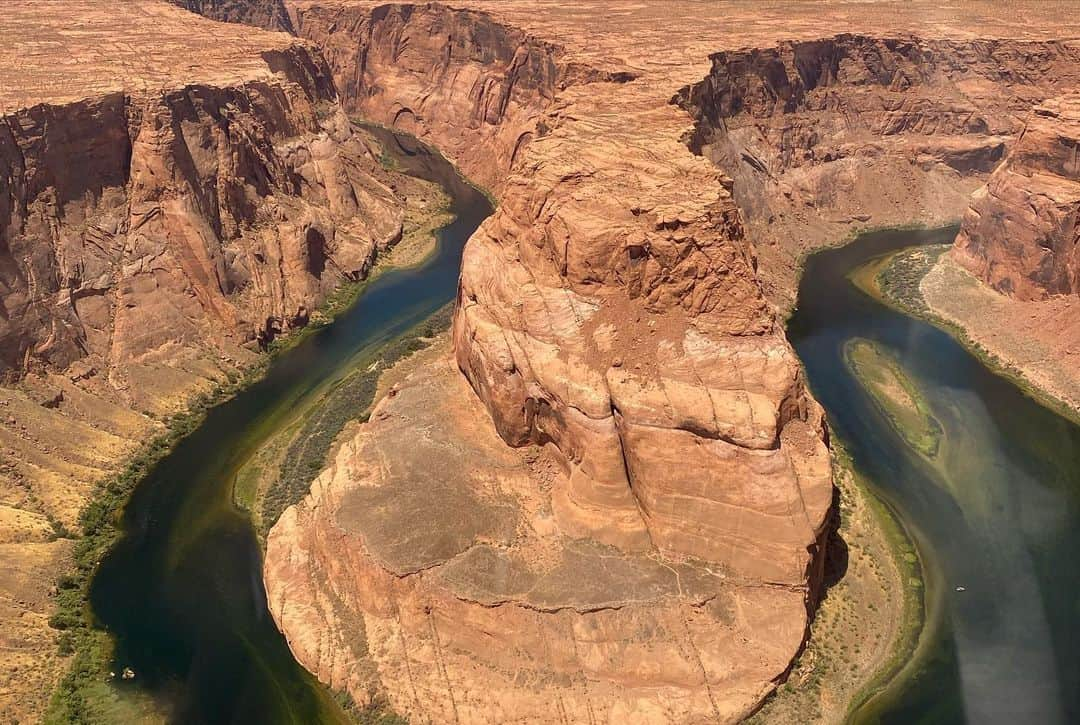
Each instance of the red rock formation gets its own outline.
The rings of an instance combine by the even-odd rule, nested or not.
[[[526,144],[535,137],[539,117],[561,87],[583,81],[630,77],[564,61],[556,45],[536,39],[518,29],[494,21],[484,12],[452,9],[443,5],[386,4],[370,9],[348,5],[292,3],[298,34],[315,42],[329,62],[345,109],[369,119],[416,135],[435,144],[478,183],[493,189],[501,183]]]
[[[959,216],[971,192],[1002,159],[1006,144],[1019,133],[1030,106],[1080,82],[1080,53],[1074,45],[1055,41],[987,40],[945,40],[904,36],[840,35],[822,40],[785,42],[769,48],[720,52],[711,56],[711,71],[704,80],[682,89],[675,99],[698,119],[690,146],[713,160],[734,178],[734,192],[761,251],[771,296],[784,304],[790,299],[799,248],[790,241],[801,237],[807,246],[847,235],[841,227],[853,224],[889,225],[917,220],[943,223]]]
[[[160,93],[115,93],[74,103],[21,108],[0,117],[0,264],[8,313],[0,324],[0,359],[6,369],[21,370],[32,358],[60,368],[88,354],[118,366],[170,344],[195,345],[206,339],[208,326],[239,339],[268,339],[284,329],[305,322],[309,310],[343,279],[359,277],[369,265],[376,248],[390,243],[401,229],[395,194],[375,177],[376,160],[334,104],[334,89],[322,62],[298,44],[284,52],[266,52],[266,64],[280,75],[229,86],[193,85]]]
[[[1080,95],[1070,94],[1046,102],[1033,110],[1024,129],[1004,162],[974,196],[955,243],[953,255],[962,265],[999,292],[1021,300],[1035,300],[1058,294],[1080,295],[1080,162],[1076,156],[1080,143]]]
[[[773,686],[772,679],[785,668],[805,633],[806,606],[802,587],[757,581],[711,561],[665,556],[651,548],[627,552],[565,531],[557,510],[552,511],[552,492],[570,483],[560,456],[551,449],[512,450],[495,434],[483,407],[446,353],[424,364],[378,406],[358,436],[345,442],[304,503],[287,510],[269,535],[265,575],[269,606],[299,660],[323,681],[363,701],[374,693],[385,693],[396,710],[418,721],[474,723],[550,722],[689,723],[731,722],[747,715]],[[767,454],[744,480],[753,493],[731,491],[741,506],[772,495]],[[746,459],[713,441],[712,451],[739,468]],[[669,453],[685,468],[702,460],[676,446]],[[614,531],[618,523],[609,507],[607,514]]]
[[[301,662],[360,699],[384,689],[397,709],[419,718],[486,722],[533,721],[549,716],[556,701],[569,721],[728,721],[749,713],[787,667],[801,642],[823,563],[822,539],[832,501],[831,469],[820,408],[806,390],[799,365],[756,279],[754,256],[726,179],[680,141],[688,116],[667,102],[674,88],[662,74],[644,82],[562,63],[562,50],[496,24],[487,15],[432,6],[413,8],[302,3],[294,7],[298,32],[323,44],[343,88],[354,78],[355,107],[416,119],[415,128],[485,180],[499,179],[500,207],[466,246],[453,336],[456,361],[478,398],[452,380],[420,378],[381,407],[304,503],[284,515],[268,540],[266,579],[271,608]],[[501,446],[474,411],[485,408],[505,444],[541,448],[550,475],[540,475]],[[547,599],[507,583],[506,577],[550,582]],[[409,447],[391,444],[407,431],[423,431]],[[351,632],[363,628],[363,646],[350,646]]]
[[[176,5],[214,20],[245,24],[269,30],[293,32],[293,27],[283,0],[167,0]]]
[[[57,631],[47,626],[56,603],[48,591],[69,562],[73,540],[56,537],[58,525],[77,531],[79,510],[93,493],[95,483],[118,470],[140,445],[163,429],[161,420],[257,356],[247,348],[301,322],[336,284],[365,273],[378,249],[395,240],[401,229],[403,194],[415,187],[382,168],[367,134],[354,132],[339,106],[326,65],[310,45],[286,34],[212,22],[158,0],[131,0],[119,6],[94,0],[65,1],[62,12],[31,0],[11,0],[0,14],[0,292],[0,401],[0,571],[0,715],[7,721],[34,722],[67,661],[56,649]]]

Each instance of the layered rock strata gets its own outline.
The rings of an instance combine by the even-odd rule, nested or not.
[[[821,544],[832,500],[831,472],[820,409],[807,392],[796,360],[755,277],[755,260],[725,178],[680,142],[687,116],[617,70],[597,70],[560,89],[505,174],[502,157],[461,156],[501,174],[499,209],[470,240],[465,253],[453,337],[455,360],[473,391],[446,371],[421,370],[384,404],[314,487],[310,499],[288,512],[270,534],[266,573],[270,605],[301,662],[360,699],[383,690],[396,708],[412,717],[469,722],[529,722],[551,717],[553,702],[566,721],[729,721],[750,713],[787,667],[803,638],[822,562]],[[424,29],[433,18],[474,37],[478,14],[425,8],[395,11]],[[466,58],[448,79],[502,76],[513,57]],[[326,21],[367,32],[384,8],[365,21],[354,7]],[[463,133],[457,126],[425,116],[428,136],[453,140]],[[494,143],[505,137],[479,124],[467,138]],[[315,9],[297,9],[299,32],[310,32]],[[368,86],[391,87],[393,77],[367,76]],[[502,445],[532,450],[533,466]],[[609,106],[608,88],[619,88],[617,112]],[[331,573],[325,558],[331,547],[340,553]],[[339,651],[361,632],[364,646]],[[390,444],[416,430],[408,448]],[[424,77],[444,78],[438,66]]]
[[[974,194],[951,253],[941,257],[919,287],[928,306],[937,315],[964,329],[967,337],[1033,385],[1074,410],[1080,412],[1080,317],[1076,313],[1080,284],[1080,227],[1076,224],[1080,206],[1080,171],[1076,151],[1080,138],[1080,98],[1072,92],[1034,107],[1022,132],[1003,163],[991,175],[986,185]]]
[[[315,42],[329,62],[345,109],[429,141],[458,163],[468,176],[485,187],[497,190],[526,145],[537,135],[541,115],[560,89],[572,84],[600,80],[628,80],[633,74],[616,69],[604,71],[563,58],[559,47],[492,19],[487,13],[439,5],[385,4],[370,9],[351,5],[290,3],[298,34]]]
[[[1076,155],[1080,143],[1080,95],[1071,94],[1053,99],[1033,109],[1026,125],[1005,161],[991,176],[986,185],[974,195],[955,243],[953,255],[965,267],[996,291],[1019,300],[1038,300],[1054,295],[1080,295],[1080,161]]]
[[[193,84],[159,93],[116,93],[63,105],[42,105],[7,112],[0,130],[0,157],[5,183],[0,195],[6,318],[0,328],[0,361],[7,370],[19,371],[36,361],[59,369],[89,355],[112,369],[171,344],[198,345],[209,326],[238,339],[268,340],[284,329],[304,323],[310,310],[341,280],[363,275],[378,247],[386,247],[400,231],[400,213],[394,192],[372,173],[379,164],[334,104],[333,87],[316,57],[298,45],[288,51],[268,53],[265,77],[226,86]]]
[[[794,11],[789,3],[664,3],[462,2],[459,8],[341,0],[291,0],[297,32],[322,46],[348,106],[422,136],[497,191],[501,205],[466,247],[454,333],[454,360],[472,390],[437,360],[418,367],[344,447],[304,502],[286,513],[269,538],[265,578],[272,610],[302,663],[361,700],[380,692],[411,718],[459,722],[695,722],[736,720],[751,711],[785,671],[805,632],[832,488],[821,420],[760,283],[757,256],[743,225],[750,220],[774,301],[791,300],[798,253],[857,225],[954,219],[1020,128],[1023,106],[1074,80],[1075,45],[1050,41],[1070,27],[1065,5],[971,6],[964,14],[970,33],[929,4],[847,4],[841,10]],[[741,101],[728,109],[710,89],[720,68],[733,77]],[[751,615],[760,608],[781,616],[765,621]],[[737,143],[754,154],[724,156]],[[774,230],[780,207],[795,210]],[[477,409],[487,410],[497,438]]]
[[[287,510],[270,534],[265,572],[269,605],[298,659],[325,681],[362,699],[382,692],[398,711],[420,721],[474,723],[576,722],[677,723],[729,722],[745,716],[768,691],[804,637],[806,593],[798,583],[774,583],[748,576],[744,567],[664,553],[654,546],[617,547],[567,528],[557,505],[558,491],[568,488],[575,474],[554,447],[510,449],[494,431],[483,407],[443,345],[380,403],[356,437],[345,442],[304,503]],[[767,457],[750,462],[716,444],[711,452],[745,473],[745,486],[765,496],[784,485]],[[828,455],[822,448],[807,475],[828,476]],[[757,515],[750,505],[745,520],[784,521],[783,511]],[[654,492],[651,499],[679,504],[679,493]],[[781,569],[790,564],[791,552],[778,545]],[[717,509],[707,492],[700,500],[703,511]]]
[[[711,56],[712,68],[706,79],[681,90],[675,99],[698,119],[689,143],[695,151],[707,155],[734,177],[736,197],[761,248],[774,298],[783,303],[792,284],[790,254],[780,241],[784,235],[799,235],[811,246],[823,236],[842,237],[837,224],[886,225],[909,221],[942,222],[958,218],[971,193],[1002,160],[1006,146],[1020,133],[1030,106],[1080,82],[1080,47],[1059,41],[945,40],[903,35],[880,37],[845,33],[821,40],[785,42],[770,48],[721,52]]]
[[[0,19],[0,202],[0,392],[0,569],[11,574],[0,581],[0,711],[8,720],[33,721],[65,663],[57,656],[49,593],[69,557],[78,514],[97,483],[163,427],[161,420],[256,358],[258,345],[303,322],[338,283],[365,275],[378,251],[397,239],[410,182],[382,168],[374,142],[353,130],[340,108],[327,67],[314,48],[288,35],[214,23],[163,2],[134,0],[120,13],[106,2],[68,2],[60,15],[32,1],[7,3]]]

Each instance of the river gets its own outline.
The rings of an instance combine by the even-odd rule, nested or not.
[[[201,426],[177,445],[137,487],[124,511],[121,540],[99,567],[90,587],[94,614],[116,639],[115,672],[131,668],[135,679],[117,681],[114,687],[150,696],[171,721],[181,723],[332,723],[346,720],[335,700],[295,661],[268,612],[262,580],[262,555],[249,514],[235,505],[233,490],[238,471],[274,433],[291,420],[292,413],[370,358],[380,345],[409,329],[455,298],[463,244],[493,208],[481,192],[464,181],[444,158],[412,140],[370,127],[402,170],[441,184],[450,197],[454,220],[437,232],[438,250],[419,267],[387,271],[371,282],[348,311],[273,360],[265,376],[230,400],[211,409]]]
[[[848,282],[849,273],[884,254],[910,245],[948,242],[954,230],[873,232],[844,247],[809,257],[788,333],[806,368],[813,391],[828,411],[831,426],[915,537],[928,568],[928,619],[917,658],[901,678],[858,710],[856,721],[892,723],[1059,723],[1080,719],[1080,428],[1043,407],[994,374],[943,331],[883,305]],[[463,243],[491,211],[490,203],[442,158],[411,140],[372,128],[403,169],[443,185],[451,197],[454,221],[439,231],[438,252],[418,268],[388,271],[372,282],[350,310],[274,360],[263,379],[209,412],[203,425],[177,445],[137,487],[123,514],[123,537],[100,566],[90,589],[94,614],[116,639],[115,671],[130,667],[137,676],[114,687],[151,695],[172,721],[187,723],[328,723],[344,721],[344,713],[328,692],[296,663],[268,613],[261,576],[261,553],[249,514],[234,504],[236,472],[308,402],[370,358],[374,351],[454,298]],[[844,363],[843,346],[855,337],[873,341],[894,358],[925,397],[942,429],[942,445],[933,461],[910,447]]]
[[[853,718],[858,722],[951,724],[1038,723],[1042,725],[1080,721],[1080,428],[1029,398],[1010,382],[992,372],[944,331],[885,306],[850,282],[848,274],[887,253],[914,245],[950,242],[956,229],[929,231],[888,231],[865,234],[845,247],[819,252],[808,259],[800,286],[797,310],[789,321],[789,336],[804,364],[814,394],[826,408],[832,429],[845,442],[857,466],[868,476],[914,535],[931,576],[927,577],[928,618],[916,658],[896,682],[860,709]],[[928,405],[941,427],[941,447],[935,458],[920,454],[896,429],[844,361],[843,346],[857,337],[872,341],[895,360]]]

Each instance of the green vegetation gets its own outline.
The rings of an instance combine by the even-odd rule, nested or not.
[[[329,390],[306,417],[295,437],[290,442],[279,473],[272,481],[263,498],[260,520],[263,536],[287,507],[298,502],[307,494],[312,481],[325,466],[327,455],[334,441],[348,422],[363,418],[373,401],[381,372],[402,359],[426,347],[429,339],[449,328],[453,312],[453,303],[447,305],[423,322],[381,348],[367,366],[346,377]]]
[[[921,282],[926,275],[951,248],[950,244],[920,246],[902,250],[886,257],[878,267],[875,274],[876,287],[880,292],[878,298],[887,303],[892,302],[904,312],[920,318],[926,319],[934,315],[923,298],[920,288]]]
[[[48,624],[59,631],[58,644],[61,654],[74,654],[69,671],[61,680],[50,702],[45,718],[46,724],[115,722],[107,699],[101,697],[111,660],[113,644],[107,633],[97,628],[88,600],[89,586],[98,565],[119,538],[123,508],[135,487],[180,440],[197,428],[210,408],[235,394],[262,374],[265,363],[253,367],[241,374],[235,373],[211,392],[197,396],[186,410],[169,418],[164,432],[143,446],[123,470],[99,483],[94,495],[80,514],[81,535],[74,547],[74,570],[62,576],[57,582],[56,611]]]
[[[271,340],[266,349],[272,359],[295,347],[320,329],[329,325],[343,312],[353,305],[367,286],[375,279],[382,269],[377,262],[375,268],[363,280],[346,280],[332,292],[312,315],[305,326]]]
[[[1080,412],[1031,383],[1019,368],[1003,360],[972,338],[963,327],[934,313],[925,300],[920,288],[922,280],[938,262],[941,256],[950,249],[952,245],[928,245],[900,250],[889,257],[876,274],[876,284],[880,292],[876,297],[884,303],[900,311],[924,320],[947,333],[960,343],[985,366],[998,375],[1008,380],[1029,397],[1060,416],[1080,425]]]
[[[909,445],[922,455],[931,459],[937,456],[943,436],[943,429],[922,393],[907,375],[898,361],[884,349],[872,341],[860,338],[853,338],[844,345],[844,359],[848,366],[880,410]]]

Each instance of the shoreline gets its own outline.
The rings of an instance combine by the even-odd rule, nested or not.
[[[928,603],[933,600],[928,581],[926,556],[919,546],[918,541],[883,492],[855,466],[838,436],[833,437],[834,479],[840,501],[837,513],[841,518],[835,536],[842,535],[844,509],[843,496],[845,492],[854,500],[853,505],[868,508],[873,522],[869,535],[884,546],[895,574],[893,584],[900,598],[896,625],[891,631],[891,638],[882,656],[874,660],[874,668],[862,671],[865,675],[846,699],[842,708],[831,713],[836,721],[849,722],[900,682],[904,672],[917,664],[918,652],[930,621]],[[841,640],[846,632],[842,627],[823,631],[818,622],[826,612],[829,590],[827,586],[810,625],[811,631],[803,650],[793,662],[787,678],[746,722],[766,725],[783,698],[794,700],[805,696],[804,682],[792,689],[784,690],[793,679],[802,676],[800,670],[807,655]],[[802,253],[797,260],[797,285],[801,286],[807,259],[818,252],[842,247],[853,242],[862,235],[880,231],[926,230],[937,228],[921,222],[913,222],[909,224],[854,228],[838,239]],[[777,313],[782,315],[785,330],[798,305],[797,293],[791,304]],[[844,687],[852,679],[849,672],[835,674],[836,682],[825,683]],[[810,720],[803,711],[797,714],[802,721]],[[820,719],[827,721],[823,713],[817,713]]]
[[[803,650],[793,662],[787,678],[746,722],[752,725],[768,725],[774,722],[848,722],[857,711],[882,693],[909,664],[921,638],[923,623],[922,559],[915,541],[887,500],[855,466],[841,440],[834,437],[833,460],[837,499],[837,527],[829,542],[834,557],[841,556],[845,570],[840,578],[830,583],[827,563],[826,580]]]
[[[226,379],[205,391],[192,393],[182,409],[165,419],[165,429],[134,452],[115,473],[100,480],[78,517],[79,530],[71,555],[72,565],[60,572],[55,585],[55,607],[48,624],[58,632],[56,644],[62,658],[68,659],[62,675],[50,690],[43,717],[44,723],[89,722],[102,712],[124,717],[131,714],[131,707],[142,713],[154,709],[155,703],[143,693],[117,693],[108,688],[113,641],[106,631],[97,627],[89,602],[89,587],[99,564],[122,536],[119,523],[129,499],[145,477],[186,437],[200,426],[211,409],[222,404],[263,378],[274,360],[332,322],[354,304],[368,285],[390,270],[420,266],[438,251],[439,242],[435,232],[453,221],[445,191],[432,184],[438,204],[407,208],[402,234],[394,244],[375,256],[363,280],[343,280],[322,302],[306,324],[277,337],[248,364],[226,374]],[[395,249],[410,236],[428,238],[414,240],[423,248],[400,265],[393,264]],[[409,330],[379,346],[376,354],[430,324],[442,309]],[[410,213],[414,215],[414,229],[405,229]],[[252,526],[257,523],[252,509]],[[88,694],[99,699],[92,703]]]
[[[940,588],[936,568],[926,546],[920,544],[920,539],[905,522],[885,492],[879,490],[869,477],[861,473],[851,459],[846,458],[852,474],[859,482],[877,516],[902,577],[901,595],[903,602],[900,630],[887,657],[871,678],[862,685],[848,704],[844,722],[860,722],[859,716],[880,701],[884,701],[894,689],[901,689],[908,678],[906,673],[919,667],[922,647],[933,638],[926,636],[935,632],[939,619],[934,616]]]
[[[1080,408],[1035,381],[1017,364],[1007,359],[1004,352],[994,351],[974,336],[961,321],[947,318],[926,299],[921,287],[923,282],[941,263],[940,259],[950,251],[952,245],[944,245],[921,260],[913,258],[921,249],[914,247],[896,251],[884,258],[868,286],[863,289],[884,304],[902,313],[910,315],[926,322],[948,334],[993,373],[1007,380],[1035,402],[1070,421],[1080,424]],[[901,270],[917,277],[897,284],[894,276]],[[911,265],[905,270],[899,269],[905,265]]]

